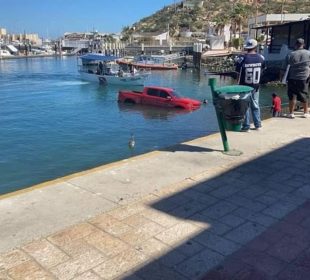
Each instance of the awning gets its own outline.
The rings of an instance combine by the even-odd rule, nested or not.
[[[115,56],[101,54],[97,53],[99,54],[95,54],[91,53],[93,54],[88,54],[81,56],[80,55],[80,59],[85,60],[102,61],[113,61],[117,59],[119,59],[119,57]]]
[[[251,27],[251,29],[263,29],[275,27],[280,27],[290,25],[296,24],[304,22],[306,22],[310,21],[309,19],[304,19],[306,20],[297,20],[283,23],[277,24],[272,24],[261,26]]]

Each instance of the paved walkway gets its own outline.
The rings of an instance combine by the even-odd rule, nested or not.
[[[64,178],[14,194],[0,197],[0,279],[182,279],[310,279],[310,120],[299,118],[293,119],[276,118],[264,122],[264,130],[247,133],[228,133],[230,146],[245,152],[240,157],[233,157],[221,154],[222,146],[219,134],[184,143],[167,150],[160,151]]]

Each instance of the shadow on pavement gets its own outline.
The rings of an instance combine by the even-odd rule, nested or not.
[[[297,225],[292,226],[290,218],[287,225],[279,230],[275,226],[279,224],[299,207],[310,200],[310,137],[296,141],[228,171],[214,173],[210,170],[209,180],[199,182],[194,180],[192,185],[176,193],[168,194],[161,200],[149,205],[153,209],[167,214],[180,222],[170,226],[155,236],[157,240],[169,246],[171,250],[161,255],[129,276],[123,279],[213,279],[272,279],[292,263],[295,259],[288,257],[310,248],[310,239],[303,235],[310,236],[310,220],[307,228],[300,226],[299,235],[304,237],[304,244],[292,239],[287,240],[291,245],[291,252],[281,252],[280,248],[284,245],[283,238],[293,237],[295,233],[294,229]],[[206,273],[214,268],[215,273],[230,265],[230,274],[210,274],[206,276]],[[174,150],[195,151],[204,151],[188,145],[180,145]],[[269,232],[268,238],[261,239],[259,245],[254,243],[265,232]],[[253,268],[256,274],[251,276],[247,271],[253,272]],[[233,253],[237,258],[228,259]],[[306,214],[310,214],[310,205]],[[230,261],[224,265],[226,259]]]
[[[207,148],[196,146],[189,145],[185,144],[179,144],[168,148],[162,149],[160,150],[163,151],[174,152],[178,151],[191,152],[222,152],[222,150],[219,150]]]

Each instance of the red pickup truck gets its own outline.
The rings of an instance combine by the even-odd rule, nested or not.
[[[194,110],[200,108],[201,102],[197,100],[192,99],[183,97],[181,97],[176,93],[174,89],[170,88],[153,86],[144,87],[143,91],[129,90],[120,90],[118,96],[118,100],[119,102],[135,104],[143,104],[159,106],[164,107],[185,109],[188,110]]]

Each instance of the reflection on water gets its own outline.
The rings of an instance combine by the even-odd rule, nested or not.
[[[142,116],[145,120],[152,119],[165,120],[169,120],[174,117],[177,116],[184,114],[188,114],[192,112],[189,111],[175,108],[164,108],[145,105],[137,104],[126,104],[122,103],[118,103],[119,110],[123,112],[125,116],[125,114],[138,114]]]

